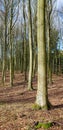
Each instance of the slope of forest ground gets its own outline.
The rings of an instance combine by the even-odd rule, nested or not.
[[[49,99],[53,106],[51,109],[51,110],[46,111],[38,110],[33,109],[33,105],[35,102],[36,96],[37,82],[37,78],[36,76],[33,80],[33,85],[35,89],[32,91],[28,91],[27,88],[27,82],[24,82],[24,75],[16,72],[14,80],[14,84],[13,88],[10,88],[9,83],[9,77],[7,73],[7,75],[5,87],[2,86],[1,81],[0,84],[0,130],[35,130],[35,127],[34,127],[37,122],[53,122],[53,126],[47,129],[50,130],[63,130],[63,75],[59,76],[53,75],[53,84],[49,86],[48,87],[48,93]],[[39,128],[39,130],[44,130],[44,128]],[[0,81],[1,79],[1,73],[0,75]]]

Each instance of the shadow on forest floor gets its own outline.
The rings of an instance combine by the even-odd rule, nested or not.
[[[59,109],[63,108],[63,104],[59,104],[61,105],[52,105],[51,109]]]

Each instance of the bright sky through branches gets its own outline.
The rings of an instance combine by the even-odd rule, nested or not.
[[[61,7],[63,7],[63,0],[57,0],[57,6],[60,10]]]

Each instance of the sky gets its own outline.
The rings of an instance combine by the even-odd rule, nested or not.
[[[56,2],[57,5],[56,10],[57,8],[59,18],[58,21],[59,19],[58,23],[60,20],[60,25],[62,25],[58,27],[62,30],[63,30],[63,29],[61,29],[63,25],[63,13],[60,12],[63,12],[63,0],[57,0],[57,4]],[[63,39],[62,35],[63,33],[61,34],[59,35],[61,35],[59,41],[60,45],[60,49],[63,50]],[[59,45],[59,44],[58,43],[58,45]]]
[[[60,9],[61,9],[61,8],[63,5],[63,0],[57,0],[57,8]]]

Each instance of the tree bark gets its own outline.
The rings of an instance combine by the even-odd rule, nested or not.
[[[23,39],[24,43],[24,70],[25,76],[24,74],[25,78],[26,81],[27,78],[26,73],[27,65],[26,67],[27,63],[27,57],[26,53],[27,55],[26,44],[26,19],[25,10],[26,12],[25,7],[25,0],[23,0],[23,12],[24,24],[24,41]]]
[[[12,30],[12,26],[13,14],[13,0],[12,0],[11,7],[11,14],[10,27],[10,85],[12,88],[13,84],[13,55],[12,54],[13,52],[12,51],[14,50],[12,49],[13,47],[12,43],[13,45],[12,41],[13,43]]]
[[[37,21],[38,19],[37,26],[37,36],[38,50],[38,87],[36,99],[36,104],[42,107],[42,109],[47,109],[47,74],[46,59],[46,49],[45,34],[45,0],[38,0],[37,6],[38,4],[37,11]]]
[[[7,11],[6,0],[5,2],[5,22],[4,20],[5,26],[5,39],[3,49],[3,64],[2,75],[2,79],[3,85],[5,83],[6,75],[6,57],[7,45],[7,19],[8,15]]]
[[[29,5],[28,9],[29,7],[29,51],[30,55],[29,60],[29,71],[28,84],[28,88],[29,90],[33,89],[32,84],[32,63],[33,65],[32,60],[32,24],[31,20],[32,22],[31,15],[31,5],[30,0],[29,1],[28,5],[29,3],[28,7]]]

